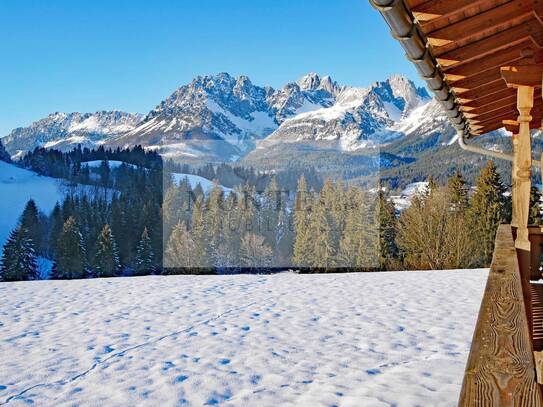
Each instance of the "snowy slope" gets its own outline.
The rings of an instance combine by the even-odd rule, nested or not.
[[[206,194],[214,187],[214,183],[208,179],[197,175],[182,173],[173,173],[174,183],[179,184],[183,179],[188,179],[190,185],[193,190],[199,183]],[[232,191],[232,189],[221,185],[218,185],[223,189],[226,194]]]
[[[35,173],[4,162],[0,160],[0,253],[5,242],[11,231],[16,225],[19,218],[26,204],[29,199],[34,199],[38,207],[41,211],[48,212],[52,210],[56,202],[60,200],[63,194],[62,189],[58,180],[52,178],[40,176]]]
[[[390,197],[395,206],[397,210],[401,211],[409,207],[414,196],[418,194],[424,193],[428,188],[428,182],[415,182],[409,184],[401,191],[399,195],[394,195]]]
[[[2,312],[2,333],[0,338],[0,404],[52,406],[95,405],[120,406],[200,406],[205,405],[250,406],[452,406],[457,404],[470,344],[487,275],[487,270],[461,270],[457,271],[302,275],[288,273],[269,276],[246,275],[230,276],[180,276],[10,283],[0,283],[0,308]]]

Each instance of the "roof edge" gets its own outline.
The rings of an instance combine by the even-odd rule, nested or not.
[[[430,50],[427,38],[419,29],[415,19],[403,0],[369,0],[371,5],[378,10],[390,28],[392,36],[399,41],[406,54],[407,58],[414,64],[419,74],[442,106],[450,121],[457,130],[463,132],[467,138],[472,137],[468,121],[462,112],[456,100],[456,96],[445,80],[443,72]]]

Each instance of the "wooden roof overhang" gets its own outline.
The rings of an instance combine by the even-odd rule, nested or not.
[[[543,0],[370,0],[374,7],[378,9],[391,29],[393,35],[402,45],[407,55],[443,106],[453,125],[468,137],[484,134],[503,127],[513,131],[518,117],[516,89],[509,87],[504,79],[504,67],[529,66],[538,78],[532,113],[531,128],[540,128],[543,114],[543,102],[540,89],[543,59]]]

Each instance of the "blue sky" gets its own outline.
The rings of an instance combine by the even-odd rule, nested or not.
[[[402,49],[390,36],[386,24],[366,0],[132,0],[127,1],[2,0],[0,4],[0,50],[2,57],[0,65],[0,136],[5,136],[13,128],[26,125],[55,111],[74,111],[89,112],[112,109],[146,113],[178,87],[190,81],[195,75],[228,72],[234,75],[247,74],[255,84],[279,87],[311,71],[330,75],[341,84],[365,86],[374,81],[384,79],[394,73],[401,73],[421,84],[414,68],[404,57]]]

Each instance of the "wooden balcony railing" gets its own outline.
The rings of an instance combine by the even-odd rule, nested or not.
[[[532,297],[529,274],[519,269],[519,262],[513,240],[513,231],[509,225],[501,225],[497,233],[493,259],[472,342],[459,403],[460,406],[543,406],[543,400],[540,386],[537,382],[533,349],[531,326],[532,316]]]

